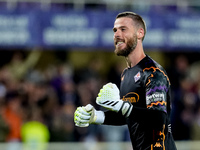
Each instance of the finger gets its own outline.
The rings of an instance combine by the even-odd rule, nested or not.
[[[81,114],[77,114],[77,118],[78,117],[81,119],[85,120],[89,120],[91,116],[89,116]]]
[[[109,82],[106,86],[112,88],[113,87],[113,83]]]
[[[81,119],[88,120],[90,119],[91,115],[89,114],[90,115],[86,115],[78,111],[75,113],[75,117],[77,117]]]
[[[91,113],[87,112],[84,107],[79,107],[78,109],[77,107],[77,112],[85,115],[90,116]]]
[[[90,121],[86,119],[83,119],[77,116],[76,118],[75,116],[75,124],[77,122],[84,123],[88,123]]]
[[[100,105],[101,103],[101,98],[99,97],[96,98],[96,103]]]
[[[116,84],[112,84],[112,88],[114,89],[118,89],[117,85]]]
[[[104,89],[111,88],[113,88],[114,83],[113,85],[113,83],[108,83],[104,86],[103,87]]]
[[[80,126],[85,126],[87,123],[89,126],[89,122],[81,122],[77,120],[75,121],[75,125]]]
[[[100,92],[98,94],[99,97],[103,94],[104,90],[105,89],[100,89]]]
[[[93,107],[91,104],[89,104],[85,106],[85,110],[88,112],[92,111]]]

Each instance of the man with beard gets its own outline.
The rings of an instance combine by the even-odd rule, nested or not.
[[[74,115],[74,119],[76,126],[82,127],[86,127],[90,124],[120,125],[128,124],[128,127],[132,144],[134,150],[176,150],[175,142],[174,142],[171,131],[170,116],[171,107],[170,96],[170,81],[164,69],[155,61],[144,53],[143,47],[142,43],[146,33],[146,26],[144,21],[141,16],[132,12],[124,12],[117,15],[114,25],[113,32],[114,30],[114,42],[116,55],[125,57],[128,63],[128,68],[126,68],[122,74],[121,79],[120,92],[115,84],[109,83],[103,86],[96,99],[97,104],[107,109],[107,111],[98,111],[90,104],[77,108]]]

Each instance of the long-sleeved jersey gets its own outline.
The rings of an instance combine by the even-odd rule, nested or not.
[[[105,112],[105,119],[104,124],[111,125],[122,125],[127,124],[130,133],[130,137],[132,144],[134,150],[177,150],[172,136],[171,130],[170,117],[171,106],[170,97],[170,82],[168,77],[163,67],[156,62],[148,56],[145,56],[135,67],[125,69],[123,73],[122,73],[120,89],[120,98],[125,101],[129,101],[133,106],[132,112],[127,119],[122,114],[111,111]]]

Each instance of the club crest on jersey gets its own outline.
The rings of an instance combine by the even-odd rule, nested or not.
[[[134,77],[135,82],[137,82],[140,78],[141,76],[139,71]]]

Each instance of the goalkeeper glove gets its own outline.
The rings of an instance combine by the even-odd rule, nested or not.
[[[124,101],[120,100],[119,90],[116,85],[112,83],[107,83],[109,84],[104,85],[102,89],[100,91],[97,98],[96,99],[96,103],[101,106],[112,111],[119,112],[121,112],[123,116],[128,117],[130,114],[132,110],[133,106],[130,102],[126,101]]]
[[[101,124],[103,123],[105,118],[104,113],[103,111],[96,111],[92,105],[90,104],[88,104],[88,105],[80,107],[77,108],[74,114],[74,121],[76,126],[83,127],[88,127],[90,123],[91,124]]]

